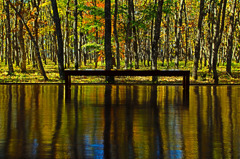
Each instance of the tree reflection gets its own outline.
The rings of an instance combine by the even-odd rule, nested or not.
[[[10,155],[8,154],[9,152],[9,147],[12,135],[11,127],[12,123],[12,87],[11,84],[8,88],[9,92],[8,93],[8,104],[7,119],[9,120],[6,120],[7,124],[6,135],[5,133],[6,137],[6,142],[5,146],[4,151],[6,154],[6,155]]]
[[[111,158],[111,152],[110,154],[111,147],[110,138],[111,122],[111,85],[106,85],[105,88],[105,104],[104,119],[105,123],[104,130],[104,158],[108,159]]]
[[[79,125],[78,121],[78,117],[79,111],[78,111],[80,106],[78,102],[78,90],[79,92],[78,88],[80,87],[76,86],[75,87],[74,92],[75,90],[74,97],[74,114],[75,124],[73,136],[72,142],[74,155],[71,157],[75,158],[79,158],[78,151],[77,140],[78,142],[78,125]]]
[[[120,145],[119,147],[120,143],[118,141],[118,137],[121,135],[118,130],[120,127],[121,126],[121,122],[118,121],[122,119],[119,119],[119,114],[118,110],[120,106],[120,100],[119,95],[120,97],[119,89],[119,85],[117,85],[116,88],[116,103],[115,105],[111,104],[112,105],[114,110],[113,111],[113,120],[112,118],[113,128],[114,133],[113,136],[113,149],[116,153],[115,157],[116,159],[120,158],[120,153],[122,153],[118,151],[120,151]]]
[[[155,146],[151,148],[156,149],[151,151],[156,153],[158,153],[152,158],[164,158],[163,148],[163,144],[161,131],[160,124],[159,108],[157,104],[157,85],[156,87],[155,85],[151,87],[151,97],[150,102],[152,109],[153,113],[152,111],[154,121],[152,122],[154,122],[154,126],[156,134],[156,146]]]
[[[59,87],[58,96],[58,103],[55,122],[56,123],[55,126],[54,133],[52,137],[51,156],[52,154],[51,158],[54,158],[59,157],[58,150],[57,152],[58,139],[60,134],[59,134],[62,124],[62,117],[63,101],[63,88],[61,87]]]
[[[103,158],[238,158],[239,154],[240,139],[240,121],[238,120],[240,116],[240,102],[239,98],[240,90],[238,86],[194,86],[190,87],[189,107],[185,108],[180,87],[170,86],[151,86],[113,85],[75,85],[72,88],[72,94],[73,98],[66,101],[64,94],[64,86],[60,85],[6,85],[0,87],[0,158],[55,158],[59,157],[68,158],[92,158],[96,157]]]
[[[133,116],[135,103],[134,103],[131,101],[135,99],[132,99],[132,91],[130,86],[126,86],[126,105],[125,103],[126,109],[126,119],[125,117],[126,125],[126,139],[125,137],[126,141],[124,141],[128,144],[126,144],[127,148],[126,151],[127,157],[128,155],[131,159],[134,155],[133,136]]]

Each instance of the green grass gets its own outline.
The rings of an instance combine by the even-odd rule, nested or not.
[[[44,65],[44,68],[49,79],[48,81],[45,81],[39,70],[37,68],[33,68],[31,65],[27,65],[27,72],[22,74],[20,68],[14,65],[14,75],[8,75],[8,68],[4,63],[0,63],[0,83],[61,83],[65,82],[60,80],[58,70],[58,66],[51,61],[47,59],[47,65]],[[240,64],[233,62],[232,67],[232,75],[226,74],[226,64],[220,64],[218,68],[219,80],[219,84],[240,84]],[[193,80],[193,78],[190,79],[192,84],[213,84],[214,82],[212,78],[212,73],[209,73],[207,67],[203,67],[198,70],[198,80]],[[115,77],[116,83],[141,83],[150,84],[152,79],[149,77],[137,76],[139,77]],[[72,83],[105,83],[105,77],[101,76],[100,77],[92,76],[88,77],[84,76],[72,76]],[[159,77],[159,83],[164,84],[181,83],[183,78],[179,77]],[[192,73],[193,65],[193,61],[189,61],[186,66],[184,61],[180,61],[178,69],[183,70],[190,70]],[[163,67],[160,60],[158,63],[158,69],[160,70],[171,69],[175,69],[175,65],[174,61],[169,64],[169,68],[167,68],[167,63],[165,62]],[[95,65],[93,61],[86,66],[82,65],[79,69],[95,69]],[[140,61],[140,66],[141,70],[149,70],[152,68],[145,66]],[[105,69],[104,63],[98,62],[98,69]],[[121,69],[124,69],[124,61],[121,61]],[[72,63],[68,69],[74,69],[74,64]],[[133,61],[132,66],[133,71],[136,65]]]

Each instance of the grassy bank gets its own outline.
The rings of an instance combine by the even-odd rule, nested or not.
[[[46,65],[44,65],[45,70],[47,75],[49,79],[48,81],[44,81],[44,79],[40,72],[37,68],[33,68],[32,65],[27,65],[27,72],[22,74],[19,67],[14,65],[14,75],[8,75],[8,68],[4,63],[0,63],[0,83],[64,83],[59,78],[58,67],[52,61],[48,60]],[[219,80],[219,84],[240,84],[240,63],[232,63],[232,75],[227,74],[225,70],[226,70],[226,64],[220,64],[218,67]],[[207,67],[202,67],[198,72],[198,80],[194,80],[191,76],[191,84],[213,84],[212,73],[209,73]],[[151,83],[151,77],[116,77],[116,83]],[[77,76],[72,78],[72,83],[104,83],[105,77],[81,77]],[[166,77],[159,77],[159,83],[164,84],[181,83],[182,78]],[[193,67],[193,61],[189,61],[186,67],[184,66],[184,62],[180,62],[179,69],[182,70],[188,70],[192,71]],[[81,66],[80,70],[81,69],[94,69],[94,63],[92,63],[87,66]],[[168,68],[165,64],[163,67],[161,62],[159,62],[158,67],[159,70],[164,70]],[[143,70],[149,70],[151,67],[145,67],[141,62],[139,67]],[[104,65],[100,61],[98,64],[98,69],[104,69]],[[170,65],[169,69],[174,69],[174,64],[173,61]],[[69,69],[74,69],[73,63]],[[124,67],[124,62],[120,65]]]

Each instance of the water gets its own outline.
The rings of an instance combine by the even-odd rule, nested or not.
[[[184,102],[183,97],[182,86],[161,86],[139,85],[73,85],[71,91],[71,99],[65,99],[64,86],[58,85],[0,85],[0,158],[124,158],[172,158],[176,159],[181,158],[199,159],[214,158],[240,158],[240,86],[191,86],[190,91],[189,102]]]

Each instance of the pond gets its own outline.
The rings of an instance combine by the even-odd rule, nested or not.
[[[182,86],[130,85],[73,85],[71,88],[71,99],[65,99],[64,89],[64,85],[34,85],[0,85],[0,158],[144,158],[215,158],[240,158],[240,86],[190,86],[190,94],[188,103],[183,100],[183,95]]]

